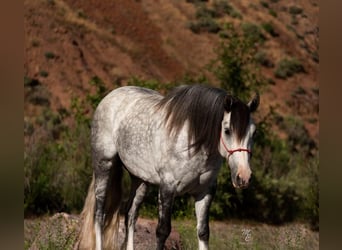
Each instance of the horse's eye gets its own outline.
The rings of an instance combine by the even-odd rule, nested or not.
[[[230,129],[226,128],[228,129],[225,129],[225,133],[226,135],[230,135]]]

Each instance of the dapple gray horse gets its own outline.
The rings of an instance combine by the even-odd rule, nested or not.
[[[124,167],[131,174],[131,192],[125,218],[126,234],[123,248],[133,249],[133,235],[139,209],[149,184],[159,185],[159,218],[156,232],[157,240],[157,249],[162,250],[171,230],[171,214],[174,197],[188,192],[195,198],[195,209],[197,220],[198,249],[208,249],[209,235],[209,208],[215,192],[216,180],[223,158],[226,158],[231,170],[231,179],[235,188],[247,188],[251,174],[250,163],[252,140],[256,127],[251,118],[250,113],[256,110],[259,104],[259,94],[246,104],[221,89],[200,85],[178,87],[164,97],[157,92],[148,89],[132,86],[122,87],[114,90],[101,101],[94,114],[91,131],[93,177],[82,214],[83,222],[78,245],[78,249],[118,249],[119,211],[122,191],[121,187],[122,171]]]

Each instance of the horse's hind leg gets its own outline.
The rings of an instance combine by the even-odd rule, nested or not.
[[[125,221],[126,233],[124,247],[125,245],[127,250],[133,250],[134,248],[134,231],[136,222],[138,215],[138,211],[147,191],[147,184],[137,177],[131,176],[131,188],[129,200],[127,204],[127,209],[125,217]]]
[[[158,224],[156,232],[157,238],[157,250],[163,250],[164,248],[165,242],[171,231],[171,217],[172,209],[174,198],[175,193],[173,188],[169,187],[171,186],[161,184],[160,186],[159,193],[159,197],[158,201],[159,205],[159,217]]]
[[[103,157],[98,154],[94,156],[93,163],[94,170],[95,176],[95,220],[94,224],[95,230],[96,250],[101,250],[105,247],[104,240],[104,228],[107,220],[112,220],[113,215],[118,208],[120,202],[121,194],[121,190],[118,189],[121,187],[121,181],[122,171],[121,162],[118,156],[111,158]]]
[[[111,159],[106,160],[94,160],[95,183],[95,220],[94,224],[95,228],[96,250],[102,250],[102,233],[104,225],[105,215],[104,211],[105,207],[106,192],[110,176],[110,171],[113,164]]]

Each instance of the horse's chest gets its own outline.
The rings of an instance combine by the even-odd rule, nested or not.
[[[206,189],[213,184],[217,176],[218,170],[219,169],[213,168],[207,170],[203,172],[190,171],[188,172],[183,174],[181,178],[179,178],[179,181],[177,187],[177,192],[181,194],[186,193],[197,193],[201,192],[205,189]]]

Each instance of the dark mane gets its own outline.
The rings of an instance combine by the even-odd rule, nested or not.
[[[222,89],[201,85],[184,86],[177,87],[161,100],[158,104],[159,108],[165,108],[166,112],[165,121],[170,134],[173,133],[177,134],[187,120],[189,123],[189,128],[188,132],[189,136],[189,149],[193,147],[196,154],[203,147],[210,154],[216,154],[218,150],[218,145],[220,138],[221,125],[224,113],[223,111],[232,112],[231,119],[231,129],[238,135],[239,140],[245,135],[249,120],[250,115],[248,106]]]

